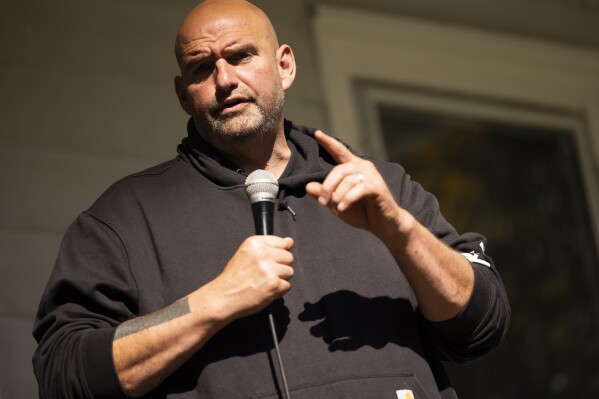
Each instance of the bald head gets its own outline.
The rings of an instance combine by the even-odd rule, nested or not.
[[[182,22],[177,36],[175,50],[181,74],[175,78],[175,92],[184,111],[192,117],[197,130],[204,139],[233,158],[244,158],[248,151],[248,140],[264,140],[265,147],[255,151],[263,155],[271,150],[272,140],[284,140],[283,119],[284,93],[293,83],[295,76],[295,60],[289,44],[278,45],[273,26],[267,16],[258,8],[244,0],[206,0],[193,9]],[[236,159],[237,165],[245,163],[242,159]]]
[[[279,46],[275,31],[267,15],[259,8],[245,0],[204,0],[185,17],[179,28],[175,43],[175,54],[180,67],[182,58],[189,50],[190,44],[202,39],[218,33],[219,28],[232,24],[237,24],[239,28],[253,32],[270,45],[274,54]]]

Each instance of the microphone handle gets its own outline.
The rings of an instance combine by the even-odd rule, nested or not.
[[[274,230],[273,228],[274,210],[274,201],[263,201],[265,200],[252,203],[251,206],[253,216],[256,235],[272,235]]]

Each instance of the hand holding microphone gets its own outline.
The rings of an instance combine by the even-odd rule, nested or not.
[[[289,252],[294,243],[292,239],[273,236],[253,236],[245,239],[217,279],[219,283],[219,295],[229,304],[228,308],[232,318],[244,317],[255,313],[265,308],[278,298],[282,297],[291,287],[289,281],[293,275],[293,269],[291,265],[293,261],[293,255]]]
[[[282,297],[291,287],[289,281],[293,275],[293,256],[290,251],[294,244],[293,239],[280,237],[272,235],[273,231],[274,205],[278,189],[278,184],[275,177],[269,172],[262,170],[257,170],[249,175],[246,181],[245,188],[250,200],[257,235],[245,239],[225,267],[222,273],[212,282],[217,294],[222,300],[222,310],[227,318],[235,319],[253,314],[265,308],[278,298]]]

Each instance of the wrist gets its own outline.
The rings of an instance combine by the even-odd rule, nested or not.
[[[212,287],[212,283],[208,283],[189,295],[189,300],[191,312],[195,315],[199,324],[204,325],[209,325],[217,329],[219,329],[231,322],[234,318],[230,308],[222,298],[217,287]]]
[[[415,226],[417,223],[414,217],[407,211],[401,207],[397,206],[392,217],[389,229],[383,237],[379,237],[388,248],[392,249],[398,246],[404,247],[406,244],[410,235],[413,231]]]

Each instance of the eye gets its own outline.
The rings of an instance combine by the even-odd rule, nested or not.
[[[209,62],[205,62],[197,65],[194,69],[194,74],[199,75],[203,75],[211,73],[214,67],[214,64]]]
[[[228,62],[233,65],[237,65],[250,58],[250,53],[246,52],[240,52],[235,54],[228,59]]]

